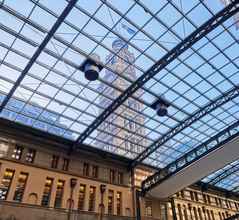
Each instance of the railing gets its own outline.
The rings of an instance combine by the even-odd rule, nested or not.
[[[202,144],[185,154],[181,157],[168,165],[164,168],[160,170],[142,182],[142,193],[144,194],[151,189],[160,183],[174,174],[175,174],[186,167],[190,165],[201,158],[225,144],[239,135],[239,121],[238,121],[233,124],[208,140]]]

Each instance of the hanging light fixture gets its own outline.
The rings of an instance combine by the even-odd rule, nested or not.
[[[170,106],[168,102],[167,100],[166,102],[166,100],[162,98],[158,98],[151,106],[151,108],[153,108],[156,112],[159,117],[163,117],[167,115],[168,113],[168,107]]]
[[[88,58],[83,62],[79,68],[85,74],[85,78],[90,81],[94,81],[98,79],[99,75],[99,72],[103,69],[103,65],[101,64],[100,63],[100,59],[99,55],[95,54],[92,54],[90,58]]]

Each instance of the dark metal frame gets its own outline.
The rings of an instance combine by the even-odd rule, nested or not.
[[[39,56],[51,39],[56,32],[59,27],[70,12],[73,8],[77,2],[77,0],[70,0],[68,4],[65,8],[48,33],[33,55],[28,63],[14,84],[14,85],[9,92],[3,101],[0,107],[0,112],[2,112],[2,111],[9,101],[18,87],[21,83],[25,76],[31,68]]]
[[[184,129],[192,124],[207,114],[231,100],[239,96],[239,87],[236,87],[219,97],[207,105],[200,109],[194,114],[185,120],[183,121],[177,126],[171,130],[162,137],[154,142],[152,145],[147,148],[140,154],[135,158],[130,167],[134,167],[138,164],[137,163],[141,162],[156,150],[165,143],[173,137]]]
[[[82,143],[109,115],[113,112],[128,98],[144,85],[147,81],[153,77],[181,54],[189,48],[195,43],[202,38],[211,31],[217,27],[233,15],[239,11],[239,0],[235,0],[225,8],[210,19],[195,31],[187,37],[180,43],[169,52],[161,59],[157,62],[147,71],[126,89],[115,101],[110,104],[108,108],[104,110],[82,134],[78,138],[75,143]]]
[[[204,143],[185,154],[181,157],[164,168],[160,170],[142,182],[142,190],[143,194],[144,194],[151,189],[159,184],[163,181],[175,174],[186,167],[190,165],[201,158],[207,155],[213,151],[219,148],[223,145],[227,143],[236,137],[239,136],[239,121],[238,121],[233,124],[227,128],[223,130]]]

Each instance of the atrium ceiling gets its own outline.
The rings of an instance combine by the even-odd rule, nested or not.
[[[159,168],[163,168],[220,132],[238,122],[239,114],[239,1],[207,0],[162,0],[158,1],[148,0],[126,0],[122,1],[112,0],[58,0],[57,4],[49,0],[21,0],[21,4],[16,0],[0,0],[0,105],[1,117],[75,141],[75,147],[82,143],[133,159],[141,161]],[[235,171],[214,185],[233,191],[239,191],[239,162],[234,160],[232,163],[202,180],[209,182],[216,176],[235,166],[238,167]],[[79,67],[87,58],[91,58],[96,54],[104,68],[100,71],[98,81],[88,81]],[[167,116],[160,117],[150,105],[160,98],[165,99],[169,104]],[[216,19],[218,23],[205,32],[199,32],[223,10],[227,12],[226,16]],[[185,45],[191,39],[191,44],[182,50],[174,50],[179,46]],[[178,53],[170,60],[165,60],[173,50]],[[116,41],[121,43],[121,47],[114,47]],[[200,38],[193,37],[197,30]],[[147,80],[140,80],[148,74]],[[151,150],[144,155],[145,150]],[[185,124],[189,119],[190,123]]]

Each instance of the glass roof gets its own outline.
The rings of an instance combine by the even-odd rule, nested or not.
[[[1,113],[2,117],[73,140],[77,139],[94,120],[121,94],[139,77],[147,71],[157,61],[205,22],[226,6],[219,0],[190,0],[165,0],[157,1],[143,0],[139,1],[127,0],[122,1],[112,0],[79,0],[57,30],[28,72]],[[187,50],[152,78],[139,90],[133,94],[96,129],[88,137],[83,143],[131,158],[134,158],[158,139],[216,98],[239,85],[239,74],[238,15],[229,19],[204,37]],[[31,58],[67,5],[68,1],[58,0],[57,5],[53,1],[45,0],[22,0],[20,5],[18,0],[1,0],[0,15],[0,103],[7,96]],[[239,113],[239,98],[237,97],[208,114],[179,133],[149,156],[144,162],[162,168],[182,155],[238,120]],[[88,58],[94,56],[99,58],[104,68],[100,72],[98,80],[91,82],[85,79],[84,73],[79,70],[79,66]],[[160,97],[166,99],[170,104],[167,117],[159,117],[151,107],[152,103]]]
[[[236,193],[239,193],[239,160],[237,160],[229,164],[223,168],[215,172],[202,180],[204,182],[208,183],[212,183],[212,182],[216,177],[220,176],[222,177],[217,180],[214,185],[218,187],[223,188]],[[223,178],[222,176],[223,174]]]

